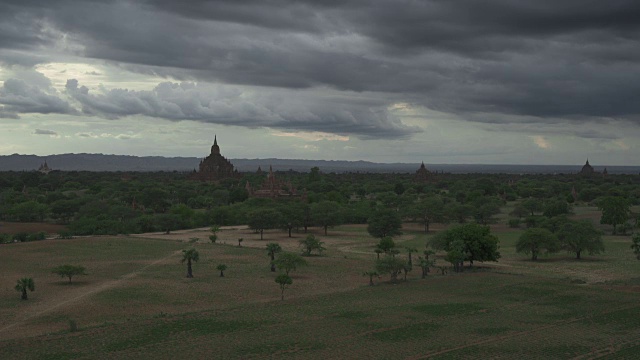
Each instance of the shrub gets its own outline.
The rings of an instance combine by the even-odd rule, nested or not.
[[[509,219],[508,224],[510,228],[519,228],[520,226],[521,220],[516,218],[517,219]]]

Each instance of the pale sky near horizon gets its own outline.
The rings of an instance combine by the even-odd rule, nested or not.
[[[414,0],[246,1],[84,1],[4,0],[0,2],[0,155],[83,153],[206,157],[216,134],[224,156],[231,158],[284,158],[396,162],[512,164],[583,164],[587,157],[593,165],[638,165],[640,142],[640,3],[630,0],[592,1],[512,0],[462,1]]]

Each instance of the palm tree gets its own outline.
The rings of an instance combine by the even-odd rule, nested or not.
[[[15,285],[15,290],[22,293],[21,298],[23,300],[27,300],[28,298],[27,294],[27,290],[34,291],[35,291],[35,286],[34,282],[32,278],[23,278],[19,280],[18,279],[16,286]]]
[[[192,261],[197,262],[199,259],[199,253],[193,248],[186,250],[182,250],[183,253],[183,257],[181,261],[183,264],[186,260],[187,262],[187,278],[193,278],[192,269]]]
[[[220,271],[220,277],[224,277],[224,272],[227,268],[228,267],[224,264],[221,264],[217,266],[216,269]]]
[[[418,252],[418,250],[417,248],[409,247],[405,247],[405,248],[408,253],[408,262],[409,266],[412,266],[412,253],[414,252]]]
[[[268,243],[266,246],[269,255],[271,259],[271,272],[275,272],[276,271],[276,267],[274,262],[275,258],[275,254],[281,252],[282,250],[281,246],[277,243]]]

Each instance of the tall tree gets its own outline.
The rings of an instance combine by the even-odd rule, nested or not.
[[[322,201],[311,206],[311,213],[314,223],[324,228],[324,234],[327,235],[328,229],[330,227],[336,226],[342,222],[342,218],[341,207],[338,202],[332,201]]]
[[[276,266],[274,262],[276,254],[282,251],[282,250],[281,246],[277,243],[267,243],[266,248],[270,257],[271,261],[271,272],[275,272],[276,270]]]
[[[616,226],[622,224],[628,220],[630,216],[630,207],[629,203],[625,198],[616,196],[604,198],[598,202],[598,207],[602,212],[600,223],[603,224],[613,225],[613,234],[616,234]]]
[[[561,247],[558,238],[549,230],[541,228],[530,228],[522,233],[516,245],[516,252],[528,254],[531,254],[531,260],[533,261],[537,260],[538,256],[543,250],[547,253],[553,253],[559,251]]]
[[[260,233],[260,239],[263,240],[263,234],[264,230],[272,229],[278,227],[281,222],[282,218],[280,212],[272,209],[260,209],[252,211],[248,215],[248,227]]]
[[[529,211],[531,216],[535,216],[535,212],[541,212],[543,209],[543,203],[539,200],[534,198],[531,198],[524,200],[521,205],[523,207]]]
[[[580,221],[570,221],[564,224],[557,233],[564,249],[569,252],[576,254],[576,259],[580,259],[583,252],[586,251],[591,255],[598,254],[605,251],[604,245],[602,239],[601,233],[589,220],[584,220]]]
[[[444,203],[440,197],[432,196],[431,197],[421,198],[410,210],[411,216],[418,220],[424,227],[424,232],[428,233],[430,229],[430,225],[435,222],[440,222],[444,221]]]
[[[489,227],[477,224],[466,224],[453,227],[434,236],[429,243],[433,249],[447,251],[460,250],[456,247],[455,249],[451,246],[454,241],[460,241],[462,245],[462,252],[465,261],[469,261],[471,266],[474,261],[496,261],[500,258],[499,247],[499,241],[497,237],[491,234]]]
[[[400,230],[402,224],[400,216],[396,210],[386,209],[380,209],[376,211],[369,217],[367,230],[372,237],[381,238],[397,235],[401,233]]]
[[[288,202],[279,207],[278,210],[281,214],[281,227],[288,231],[288,237],[291,238],[292,236],[292,231],[294,228],[298,228],[304,225],[304,208],[305,204],[295,201],[297,202]]]
[[[181,261],[182,263],[187,262],[187,278],[193,278],[192,266],[192,262],[197,262],[199,259],[199,255],[198,251],[193,248],[186,250],[182,250],[183,256],[182,260]]]
[[[27,300],[28,298],[27,294],[27,290],[34,291],[35,291],[35,284],[32,278],[23,278],[19,280],[18,280],[16,285],[15,288],[16,291],[21,292],[21,299],[23,300]]]

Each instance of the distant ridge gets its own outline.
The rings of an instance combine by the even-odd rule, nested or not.
[[[201,159],[194,157],[176,157],[113,155],[79,153],[81,154],[62,154],[46,156],[26,155],[13,154],[0,157],[0,171],[28,171],[35,170],[46,160],[48,164],[53,170],[74,171],[138,171],[142,172],[155,171],[191,171],[197,167]],[[414,173],[419,167],[420,163],[377,163],[364,161],[323,160],[269,159],[230,159],[239,172],[255,172],[259,166],[264,170],[271,166],[274,170],[283,171],[291,170],[301,172],[308,172],[311,168],[316,166],[320,168],[322,172],[345,172]],[[462,173],[499,173],[522,174],[577,173],[583,165],[502,165],[480,164],[425,164],[431,172]],[[640,174],[640,166],[606,166],[609,174]],[[602,171],[605,166],[593,166],[598,171]]]

